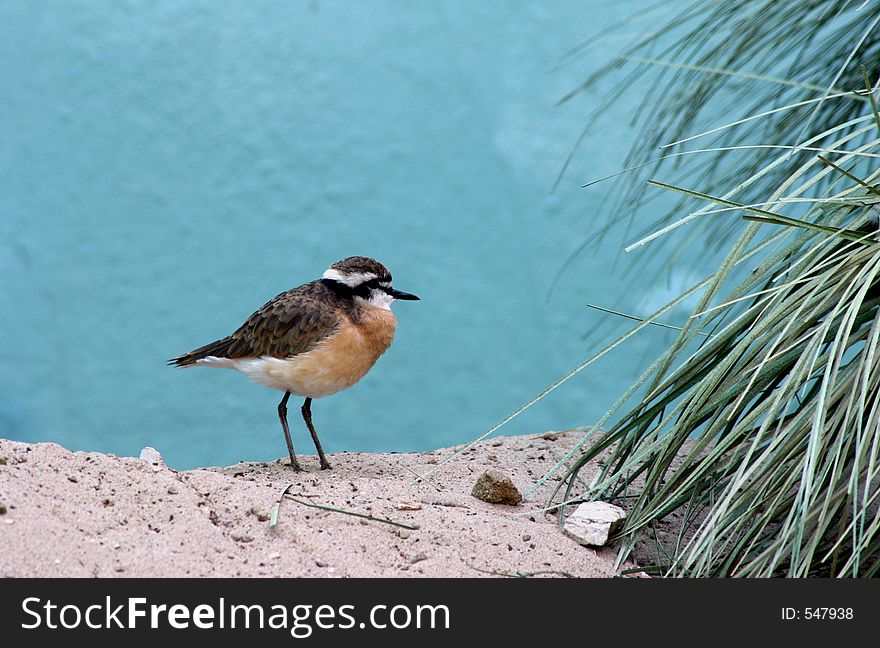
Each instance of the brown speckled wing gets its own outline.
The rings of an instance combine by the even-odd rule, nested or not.
[[[322,281],[314,281],[278,295],[261,307],[234,334],[169,361],[171,365],[184,366],[194,364],[197,360],[211,356],[230,359],[251,358],[265,356],[285,358],[306,352],[335,331],[338,323],[341,301]]]
[[[226,355],[230,358],[238,358],[267,356],[284,358],[303,353],[309,350],[335,330],[338,320],[338,310],[335,295],[320,282],[315,281],[278,295],[253,314],[231,337],[232,341]]]

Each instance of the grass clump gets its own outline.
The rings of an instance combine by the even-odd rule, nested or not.
[[[683,198],[677,209],[652,225],[638,245],[653,243],[685,225],[695,228],[686,242],[703,245],[712,241],[728,250],[718,269],[684,293],[700,295],[698,305],[671,345],[604,416],[557,492],[557,500],[621,499],[630,514],[620,535],[622,559],[673,514],[680,522],[681,534],[663,545],[660,573],[675,576],[874,576],[880,572],[880,240],[877,233],[880,214],[880,120],[876,107],[876,67],[880,52],[880,9],[875,2],[749,0],[698,3],[672,21],[668,29],[691,25],[685,36],[649,59],[644,55],[657,37],[649,37],[625,55],[642,59],[635,76],[654,64],[666,71],[647,98],[642,143],[679,151],[695,139],[690,133],[705,115],[727,101],[738,119],[695,134],[715,140],[698,155],[676,157],[668,175],[664,160],[646,164],[643,153],[631,154],[632,173],[621,204],[636,205],[643,201],[645,173],[659,190],[676,192]],[[602,469],[586,486],[578,476],[585,463],[602,456]],[[662,318],[671,305],[646,318],[634,331]]]

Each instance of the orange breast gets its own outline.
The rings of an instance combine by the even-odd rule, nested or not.
[[[336,393],[353,385],[364,376],[391,344],[396,330],[397,320],[391,311],[377,308],[368,308],[356,325],[346,318],[336,333],[322,341],[319,345],[310,351],[285,361],[285,375],[282,380],[288,390],[300,395],[318,398]]]

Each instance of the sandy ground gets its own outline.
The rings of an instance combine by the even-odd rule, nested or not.
[[[300,458],[307,472],[295,473],[283,462],[243,463],[228,467],[178,471],[136,459],[95,453],[72,452],[54,444],[30,444],[0,440],[0,576],[143,577],[202,576],[357,577],[485,577],[518,574],[550,576],[609,577],[616,575],[614,550],[584,548],[562,534],[551,518],[539,511],[553,484],[549,482],[516,507],[484,503],[469,495],[479,475],[489,467],[506,472],[523,492],[578,440],[578,434],[552,434],[498,438],[485,441],[435,472],[430,484],[412,484],[414,473],[425,473],[454,449],[415,454],[340,453],[329,457],[334,470],[319,472],[315,456]],[[412,530],[309,507],[285,498],[275,528],[270,528],[269,516],[281,492],[291,483],[290,493],[303,501],[352,510],[418,527]]]

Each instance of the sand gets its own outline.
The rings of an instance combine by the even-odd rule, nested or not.
[[[406,454],[341,453],[329,456],[334,470],[319,471],[316,456],[300,457],[306,472],[295,473],[282,461],[180,471],[137,459],[97,453],[73,452],[52,443],[29,444],[0,439],[0,577],[175,577],[179,576],[318,577],[495,577],[507,575],[610,577],[617,575],[614,549],[582,547],[563,534],[552,518],[539,511],[555,481],[545,484],[518,506],[484,503],[469,494],[480,474],[490,468],[505,472],[523,492],[579,439],[576,433],[552,433],[543,435],[499,437],[482,442],[432,475],[430,484],[413,484],[414,473],[425,473],[455,449]],[[308,507],[286,498],[281,505],[276,527],[270,528],[269,514],[286,486],[300,500],[390,519],[418,528],[413,530]]]

